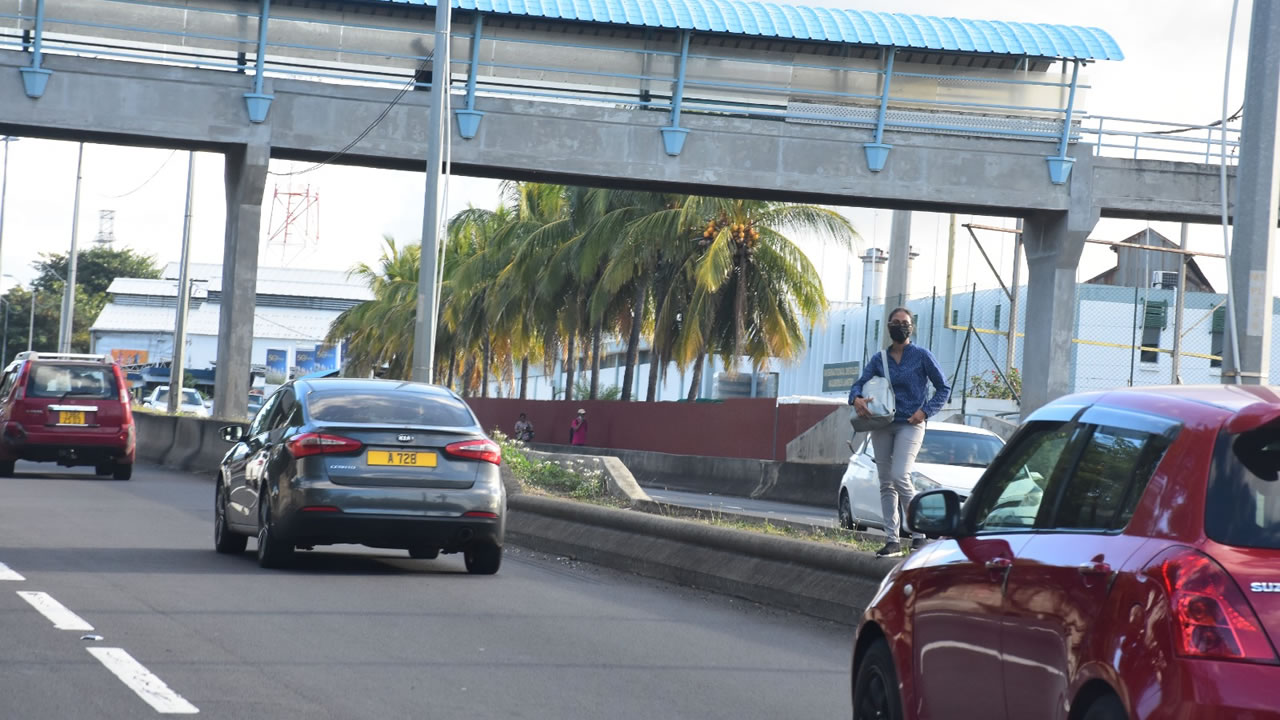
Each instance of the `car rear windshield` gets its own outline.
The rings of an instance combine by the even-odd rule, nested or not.
[[[1217,439],[1206,504],[1206,531],[1210,538],[1224,544],[1241,547],[1280,549],[1280,421],[1255,430],[1235,435],[1224,433]]]
[[[203,401],[196,390],[184,389],[182,394],[181,403],[191,405],[202,405]],[[169,396],[169,391],[166,389],[160,389],[156,391],[155,402],[160,403],[167,403]]]
[[[371,391],[346,391],[314,391],[307,396],[308,411],[312,420],[322,423],[352,423],[449,427],[471,427],[477,423],[466,404],[452,397],[415,392]]]
[[[917,462],[980,467],[988,466],[1002,447],[1002,442],[995,437],[974,433],[953,432],[944,430],[927,430],[923,443],[917,456]]]
[[[26,393],[27,397],[38,398],[87,397],[102,399],[113,399],[118,397],[118,390],[114,374],[110,367],[91,365],[61,365],[42,364],[33,366],[28,382]]]

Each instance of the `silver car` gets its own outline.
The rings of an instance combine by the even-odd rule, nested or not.
[[[500,448],[486,436],[469,407],[450,390],[426,384],[370,379],[300,379],[283,386],[266,401],[246,429],[236,426],[222,428],[222,439],[234,444],[221,461],[215,496],[215,547],[219,553],[243,553],[249,536],[256,536],[258,562],[264,567],[286,566],[297,547],[345,543],[407,550],[412,558],[431,559],[442,553],[463,553],[468,572],[493,575],[501,565],[506,511],[505,491],[499,476]]]

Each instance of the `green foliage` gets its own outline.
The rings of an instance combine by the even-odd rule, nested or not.
[[[494,440],[501,446],[503,462],[521,483],[555,495],[584,500],[600,499],[608,496],[607,482],[598,460],[576,459],[560,461],[530,459],[525,451],[525,443],[516,440],[495,429],[491,434]]]
[[[1022,394],[1022,380],[1018,368],[1012,368],[1007,376],[1008,385],[1001,380],[1000,376],[996,371],[992,370],[971,377],[968,390],[968,394],[973,397],[1007,400],[1014,400],[1014,395],[1010,390],[1010,385],[1020,398]]]
[[[621,390],[618,386],[610,385],[599,389],[596,399],[603,400],[618,400],[621,396]],[[574,396],[578,398],[585,398],[589,396],[590,392],[590,387],[588,382],[584,381],[577,381],[574,387]]]

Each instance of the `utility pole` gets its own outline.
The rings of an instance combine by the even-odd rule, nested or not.
[[[167,411],[171,414],[176,414],[180,409],[185,371],[185,350],[186,330],[190,293],[189,264],[194,176],[194,152],[189,151],[185,206],[179,276],[177,292],[176,316],[171,363]]]
[[[1174,333],[1171,363],[1171,384],[1181,384],[1180,371],[1184,317],[1186,278],[1187,266],[1191,257],[1187,255],[1178,255],[1179,267],[1176,285]],[[1184,221],[1181,225],[1180,247],[1184,251],[1188,250],[1188,225]]]
[[[909,290],[910,232],[911,220],[911,211],[895,209],[892,213],[890,246],[887,271],[887,285],[884,302],[884,315],[881,325],[887,334],[887,326],[890,313],[896,306],[906,306]]]
[[[420,253],[420,267],[415,329],[412,379],[419,382],[433,382],[433,376],[438,300],[436,288],[441,208],[440,184],[444,143],[449,127],[445,108],[451,75],[449,46],[451,18],[451,3],[442,0],[436,4],[434,45],[432,61],[431,105],[429,114],[423,225]]]
[[[69,353],[72,342],[76,277],[78,256],[77,247],[78,220],[80,205],[80,198],[84,142],[79,143],[72,221],[72,229],[70,249],[68,257],[68,270],[65,284],[59,333],[58,352]]]
[[[1010,300],[1009,327],[1007,335],[1005,373],[1010,378],[1015,367],[1019,308],[1019,287],[1021,280],[1022,248],[1022,238],[1023,222],[1022,218],[1018,218],[1016,232],[1014,236],[1015,242]]]
[[[31,291],[31,308],[27,350],[30,351],[33,349],[34,325],[36,305],[36,291],[33,283]]]
[[[11,136],[5,136],[0,142],[4,143],[3,164],[3,169],[0,173],[0,271],[2,271],[2,251],[3,245],[5,212],[7,193],[7,175],[10,143],[18,141],[18,139]]]
[[[1229,260],[1232,300],[1236,308],[1243,308],[1225,328],[1235,342],[1227,343],[1224,354],[1222,383],[1264,384],[1269,378],[1272,290],[1272,244],[1280,199],[1280,157],[1277,153],[1277,120],[1280,113],[1280,4],[1265,0],[1255,0],[1252,11],[1244,104],[1247,119],[1242,128],[1233,224],[1233,241]]]

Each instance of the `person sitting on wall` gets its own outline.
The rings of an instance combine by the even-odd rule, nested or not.
[[[531,442],[534,437],[534,431],[532,423],[528,421],[526,413],[520,413],[514,428],[516,440],[524,442]]]

